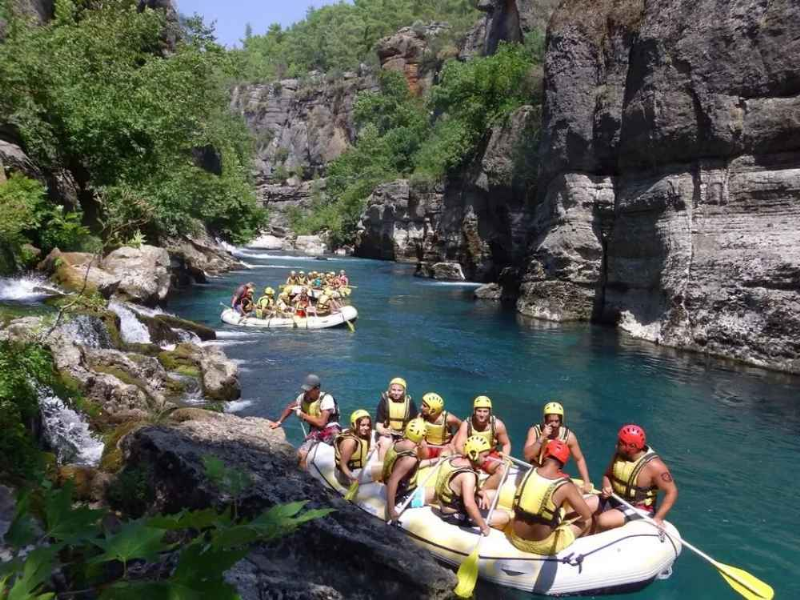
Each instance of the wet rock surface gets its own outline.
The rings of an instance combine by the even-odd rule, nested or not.
[[[230,467],[246,471],[254,483],[243,495],[240,504],[243,513],[254,515],[276,504],[307,499],[309,508],[333,507],[337,510],[326,518],[308,523],[295,534],[267,547],[260,547],[232,570],[228,578],[237,585],[245,598],[450,598],[455,584],[455,573],[438,565],[430,555],[417,547],[398,530],[386,526],[340,498],[331,496],[307,474],[297,469],[294,449],[286,443],[282,432],[269,430],[266,420],[205,412],[203,420],[186,420],[172,427],[142,427],[122,440],[126,469],[148,465],[155,499],[151,510],[172,512],[187,508],[219,507],[230,501],[205,479],[202,457],[212,453]]]

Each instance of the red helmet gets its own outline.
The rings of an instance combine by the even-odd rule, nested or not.
[[[646,442],[646,438],[645,431],[640,427],[634,424],[627,424],[620,429],[618,435],[618,440],[624,444],[631,446],[639,450],[644,449]]]
[[[570,450],[566,443],[560,440],[550,440],[546,445],[543,456],[543,460],[544,460],[551,456],[561,462],[563,467],[568,462],[570,455]]]

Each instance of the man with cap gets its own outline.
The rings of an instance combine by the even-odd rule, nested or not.
[[[535,465],[541,465],[545,447],[550,440],[558,439],[567,445],[574,460],[579,473],[583,481],[583,491],[590,494],[594,486],[590,479],[586,462],[579,445],[577,437],[573,431],[564,424],[564,409],[560,403],[552,401],[545,404],[543,411],[543,422],[530,428],[523,451],[524,459]]]
[[[616,451],[603,477],[602,496],[604,500],[604,511],[598,517],[597,524],[600,531],[620,527],[636,516],[636,512],[622,505],[618,505],[610,496],[615,493],[637,508],[649,514],[658,525],[663,527],[663,520],[678,498],[678,489],[668,468],[651,447],[646,444],[646,436],[643,428],[634,424],[626,424],[618,432]],[[664,492],[663,503],[658,507],[657,497],[658,491]]]
[[[513,517],[510,541],[517,548],[525,552],[541,555],[554,555],[570,546],[577,538],[589,532],[592,524],[593,514],[597,511],[599,502],[597,496],[590,496],[587,501],[568,476],[561,471],[569,459],[570,449],[562,440],[551,440],[546,443],[541,465],[530,469],[517,487],[512,505]],[[566,502],[574,512],[567,513]]]
[[[316,374],[309,374],[301,387],[302,393],[293,401],[286,406],[278,421],[270,422],[270,427],[274,429],[281,426],[286,419],[294,412],[302,422],[308,423],[309,431],[303,443],[297,450],[300,466],[305,469],[305,461],[309,450],[316,443],[320,442],[331,444],[340,431],[338,404],[332,395],[322,391],[320,379]],[[303,425],[303,432],[307,431],[305,425]]]
[[[485,437],[491,450],[480,466],[481,470],[491,476],[483,484],[482,489],[488,490],[497,488],[506,468],[503,464],[503,457],[511,455],[511,444],[505,424],[498,418],[493,415],[493,408],[491,399],[486,396],[477,396],[473,403],[473,413],[471,417],[462,421],[453,443],[458,453],[464,454],[467,439],[475,435]],[[501,446],[501,453],[496,449]]]
[[[395,377],[390,381],[388,389],[382,393],[377,407],[375,424],[379,437],[379,458],[383,460],[388,449],[394,441],[403,437],[406,426],[410,421],[418,416],[418,410],[412,398],[407,392],[407,383],[402,377]]]
[[[252,281],[239,286],[234,293],[232,297],[231,306],[237,312],[244,315],[253,310],[253,296],[255,285]]]

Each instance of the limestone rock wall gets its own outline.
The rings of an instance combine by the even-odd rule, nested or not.
[[[268,84],[240,85],[233,90],[231,104],[232,109],[243,116],[258,140],[254,169],[260,202],[271,211],[271,224],[284,229],[287,225],[285,214],[290,207],[308,208],[315,192],[312,177],[324,175],[327,164],[343,153],[355,139],[356,132],[353,116],[353,106],[359,92],[376,88],[376,81],[366,71],[360,74],[346,73],[339,78],[313,75],[306,80],[288,79]]]
[[[521,107],[503,124],[493,129],[482,151],[464,170],[443,184],[431,185],[414,185],[404,179],[379,186],[369,199],[361,223],[355,251],[356,255],[381,259],[423,263],[422,267],[441,262],[459,262],[467,279],[488,281],[496,279],[503,268],[521,264],[525,256],[528,226],[532,213],[530,198],[536,149],[535,138],[530,129],[538,123],[539,113],[532,107]]]
[[[613,322],[634,335],[669,345],[723,355],[782,370],[800,371],[800,245],[800,193],[800,41],[793,32],[800,28],[800,5],[790,0],[718,3],[712,0],[566,0],[554,15],[548,35],[539,199],[518,309],[525,314],[557,320],[594,318]]]

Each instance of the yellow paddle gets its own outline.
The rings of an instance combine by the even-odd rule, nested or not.
[[[375,443],[372,449],[369,453],[365,461],[362,471],[356,479],[351,484],[347,492],[344,496],[345,501],[353,502],[359,490],[360,478],[369,467],[369,462],[378,447],[378,443]]]
[[[355,328],[353,324],[348,320],[345,319],[345,322],[351,332],[351,333],[355,333]]]
[[[748,600],[771,600],[774,596],[774,591],[771,586],[745,571],[719,562],[681,538],[681,544],[694,552],[716,568],[728,584],[737,592]],[[611,494],[614,499],[625,506],[637,512],[643,519],[657,527],[667,535],[670,534],[661,528],[644,512],[635,507],[616,494]]]
[[[463,598],[467,598],[471,597],[478,579],[479,555],[480,545],[484,538],[482,532],[473,550],[462,563],[459,568],[457,574],[458,583],[454,591],[456,595]],[[511,470],[510,464],[507,464],[505,473],[499,485],[486,519],[487,524],[490,524],[494,512],[501,494],[502,488]]]

